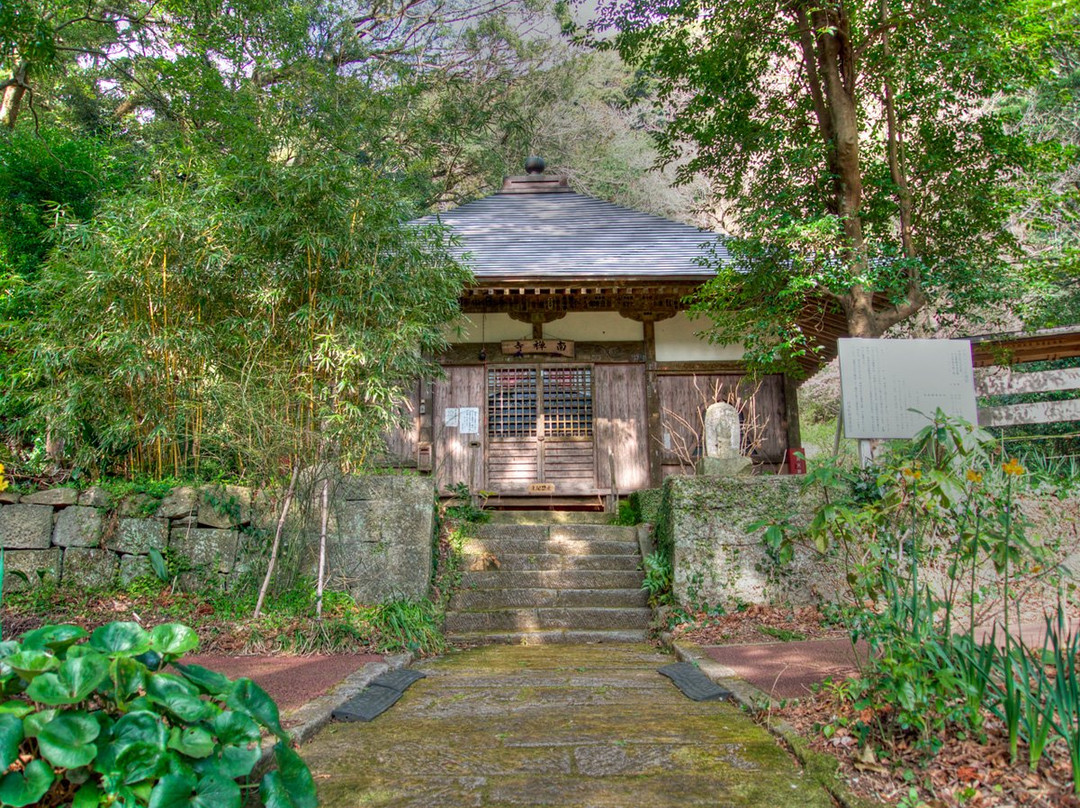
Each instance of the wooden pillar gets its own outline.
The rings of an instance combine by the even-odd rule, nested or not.
[[[800,448],[802,445],[798,399],[798,390],[795,381],[787,373],[783,377],[783,387],[785,407],[785,426],[788,449]]]
[[[649,468],[649,484],[651,488],[659,488],[662,482],[662,465],[663,451],[660,403],[658,386],[655,335],[655,321],[650,318],[643,318],[643,332],[645,355],[646,398],[647,426],[647,449]]]

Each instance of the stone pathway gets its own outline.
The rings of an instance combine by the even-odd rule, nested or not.
[[[397,705],[370,724],[332,724],[301,749],[316,778],[323,808],[382,806],[398,808],[553,806],[560,808],[634,808],[700,806],[715,808],[827,808],[834,803],[765,731],[728,703],[695,703],[682,696],[656,669],[674,660],[646,645],[489,646],[456,654],[416,666],[429,677],[414,684]]]

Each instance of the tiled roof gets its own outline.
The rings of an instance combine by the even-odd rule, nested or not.
[[[443,213],[426,217],[421,222],[439,221],[450,228],[460,239],[459,251],[480,281],[518,281],[598,279],[622,280],[639,279],[665,280],[709,278],[714,272],[699,263],[709,244],[718,243],[718,255],[724,260],[731,260],[720,235],[659,217],[637,211],[571,191],[563,180],[546,175],[508,178],[502,191]]]

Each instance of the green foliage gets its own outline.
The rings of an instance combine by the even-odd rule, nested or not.
[[[102,805],[240,807],[245,797],[255,796],[247,782],[259,756],[263,728],[279,738],[275,751],[277,770],[263,777],[258,789],[266,805],[293,808],[315,808],[315,786],[305,763],[290,749],[273,700],[248,678],[233,681],[199,666],[181,664],[179,659],[199,644],[194,631],[180,624],[163,624],[148,632],[136,623],[109,623],[90,633],[76,626],[48,625],[0,647],[0,688],[9,701],[0,706],[0,764],[7,772],[0,781],[0,805],[53,804],[54,795],[76,793],[74,804],[80,808]]]
[[[460,482],[450,487],[454,497],[443,509],[444,516],[450,519],[458,520],[468,523],[480,524],[490,520],[491,514],[483,509],[490,492],[480,491],[474,496],[466,483]]]
[[[674,605],[673,584],[673,569],[670,559],[659,553],[654,552],[643,559],[643,568],[645,573],[642,588],[649,592],[649,606],[656,607]]]
[[[441,615],[432,602],[398,599],[370,607],[366,612],[375,636],[374,641],[379,648],[387,652],[410,651],[414,653],[438,653],[446,646],[441,630]]]
[[[930,5],[903,2],[775,3],[680,0],[660,7],[646,0],[614,0],[603,5],[597,28],[616,32],[593,43],[615,51],[656,81],[658,111],[666,117],[658,141],[663,160],[678,164],[681,179],[701,172],[711,180],[714,198],[723,202],[735,263],[710,262],[718,274],[698,293],[694,310],[711,318],[711,337],[721,343],[743,342],[756,368],[794,370],[796,359],[820,348],[812,329],[804,330],[807,308],[840,314],[852,336],[875,337],[929,303],[944,320],[977,313],[979,307],[1002,300],[1011,283],[1004,257],[1016,246],[1005,225],[1022,200],[1014,177],[1060,159],[1060,150],[1017,129],[1015,112],[992,104],[1000,94],[1035,84],[1052,63],[1048,46],[1068,39],[1070,10],[1051,0],[958,0]]]
[[[628,500],[619,500],[618,505],[617,512],[612,520],[612,524],[623,526],[634,526],[640,524],[641,520],[640,515],[632,502]]]

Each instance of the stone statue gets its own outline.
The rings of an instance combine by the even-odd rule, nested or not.
[[[732,476],[751,473],[751,460],[740,455],[741,436],[738,412],[734,406],[721,402],[710,404],[706,411],[704,422],[704,456],[699,459],[696,470],[699,475],[714,476]]]

